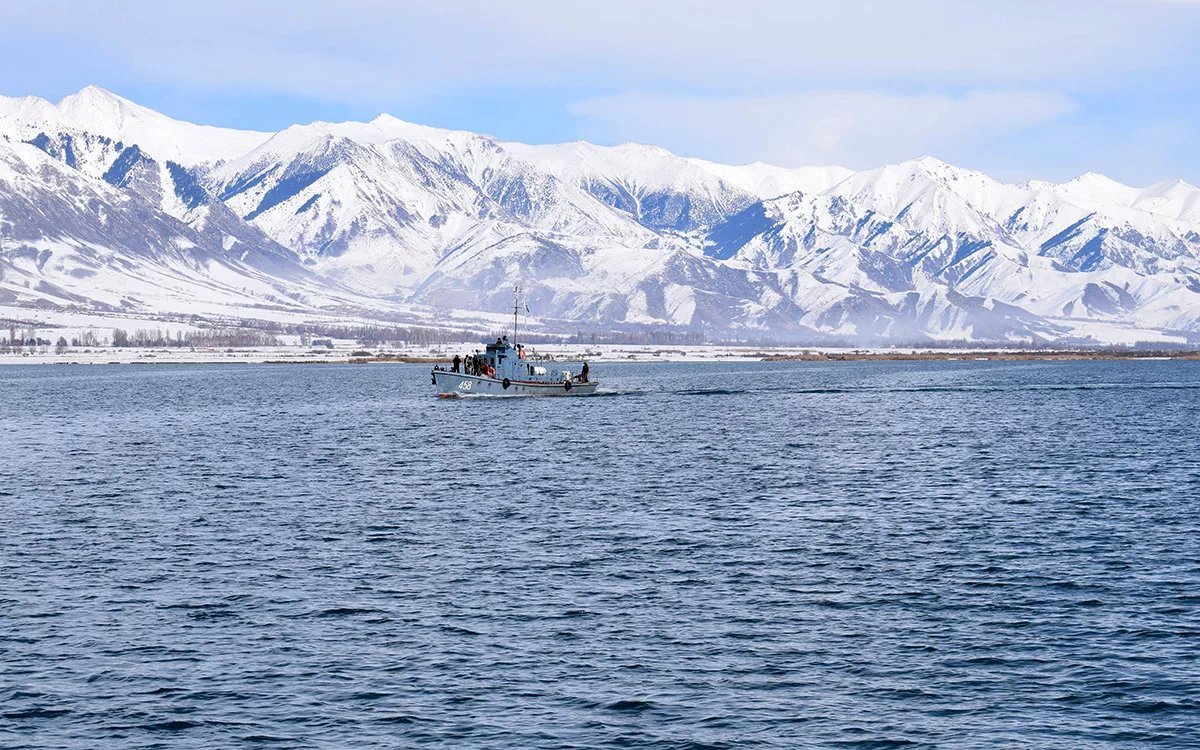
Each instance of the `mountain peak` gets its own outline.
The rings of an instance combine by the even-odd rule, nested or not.
[[[931,168],[948,168],[953,166],[948,163],[931,155],[925,155],[912,159],[911,161],[916,164]]]
[[[75,93],[65,97],[56,105],[59,112],[78,127],[102,133],[111,137],[132,140],[131,135],[149,129],[159,130],[175,121],[167,116],[139,105],[99,86],[89,85]]]
[[[44,99],[34,96],[27,96],[12,98],[0,96],[0,117],[10,117],[20,120],[35,122],[57,121],[58,117],[58,112],[54,104]]]
[[[1077,202],[1109,204],[1130,205],[1137,198],[1138,190],[1099,173],[1089,171],[1059,186],[1058,192]]]
[[[268,134],[199,125],[176,119],[133,102],[100,86],[88,85],[58,102],[56,110],[66,124],[103,135],[128,145],[136,144],[145,152],[158,159],[167,159],[188,165],[208,161],[223,161],[244,153],[268,138]]]
[[[680,157],[661,146],[630,141],[619,144],[611,148],[619,152],[636,156],[643,156],[655,158],[663,158],[682,159]]]
[[[1148,195],[1157,195],[1176,192],[1191,192],[1199,190],[1196,186],[1180,178],[1166,180],[1153,184],[1142,192]]]
[[[1100,173],[1092,171],[1088,171],[1065,183],[1064,186],[1082,186],[1125,191],[1134,189],[1131,187]]]
[[[1079,175],[1068,182],[1077,183],[1091,183],[1116,182],[1106,176],[1097,172],[1089,171]]]
[[[969,176],[986,176],[982,173],[963,167],[957,166],[936,157],[925,155],[903,163],[898,166],[912,166],[919,169],[926,174],[938,177],[949,177],[953,179]]]
[[[64,100],[79,98],[89,99],[116,100],[132,104],[132,103],[109,90],[94,84],[90,84],[85,86],[73,94],[64,97]]]
[[[395,138],[417,142],[440,143],[449,138],[466,139],[480,139],[491,140],[489,136],[470,132],[424,125],[401,119],[387,113],[382,113],[367,123],[346,122],[339,125],[343,130],[355,133],[354,138],[369,138],[363,130],[364,126],[368,126],[387,139]]]
[[[63,98],[58,104],[59,110],[71,116],[93,116],[100,115],[116,116],[135,114],[166,119],[163,115],[154,112],[99,86],[89,85],[76,92]]]
[[[380,114],[370,121],[370,124],[378,126],[401,126],[412,125],[413,123],[403,120],[385,112]]]
[[[892,185],[907,184],[936,184],[947,188],[950,184],[969,178],[979,178],[990,180],[985,174],[953,165],[931,156],[924,156],[880,167],[855,174],[857,184],[865,185],[878,184]]]

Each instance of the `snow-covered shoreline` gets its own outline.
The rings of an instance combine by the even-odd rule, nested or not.
[[[179,364],[356,364],[366,362],[447,362],[456,354],[465,354],[484,347],[481,341],[452,344],[409,346],[361,346],[351,342],[334,342],[333,348],[314,348],[295,345],[238,349],[218,348],[110,347],[71,350],[56,354],[51,346],[45,351],[0,354],[0,365],[26,365]],[[652,345],[596,345],[590,346],[554,344],[531,346],[531,350],[539,356],[563,360],[586,360],[598,362],[699,361],[756,361],[768,356],[798,356],[812,349],[715,346],[683,347]]]
[[[896,361],[944,360],[951,361],[1147,359],[1200,359],[1200,350],[1088,349],[1058,349],[960,348],[946,349],[906,348],[769,347],[712,345],[700,346],[669,346],[636,344],[590,345],[555,344],[532,347],[537,356],[566,361],[588,360],[595,363],[652,362],[849,361],[891,360]],[[188,365],[211,364],[299,364],[434,363],[449,361],[455,353],[464,354],[483,347],[479,342],[414,346],[363,347],[350,342],[336,342],[333,348],[314,348],[294,345],[270,347],[223,348],[102,347],[55,352],[53,347],[18,353],[0,353],[0,365]]]

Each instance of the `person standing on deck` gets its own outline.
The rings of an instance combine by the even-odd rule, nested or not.
[[[462,362],[460,355],[456,354],[452,361],[452,373],[459,373]]]

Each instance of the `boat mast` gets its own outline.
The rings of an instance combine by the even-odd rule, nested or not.
[[[513,347],[517,347],[518,317],[520,290],[520,286],[514,286],[514,315],[513,338],[511,343]]]

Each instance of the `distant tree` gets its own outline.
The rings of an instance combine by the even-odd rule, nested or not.
[[[129,346],[129,335],[124,329],[114,329],[112,337],[112,347],[124,347]]]
[[[65,353],[68,349],[68,345],[67,341],[64,337],[60,336],[57,341],[55,345],[55,353],[60,355]]]

